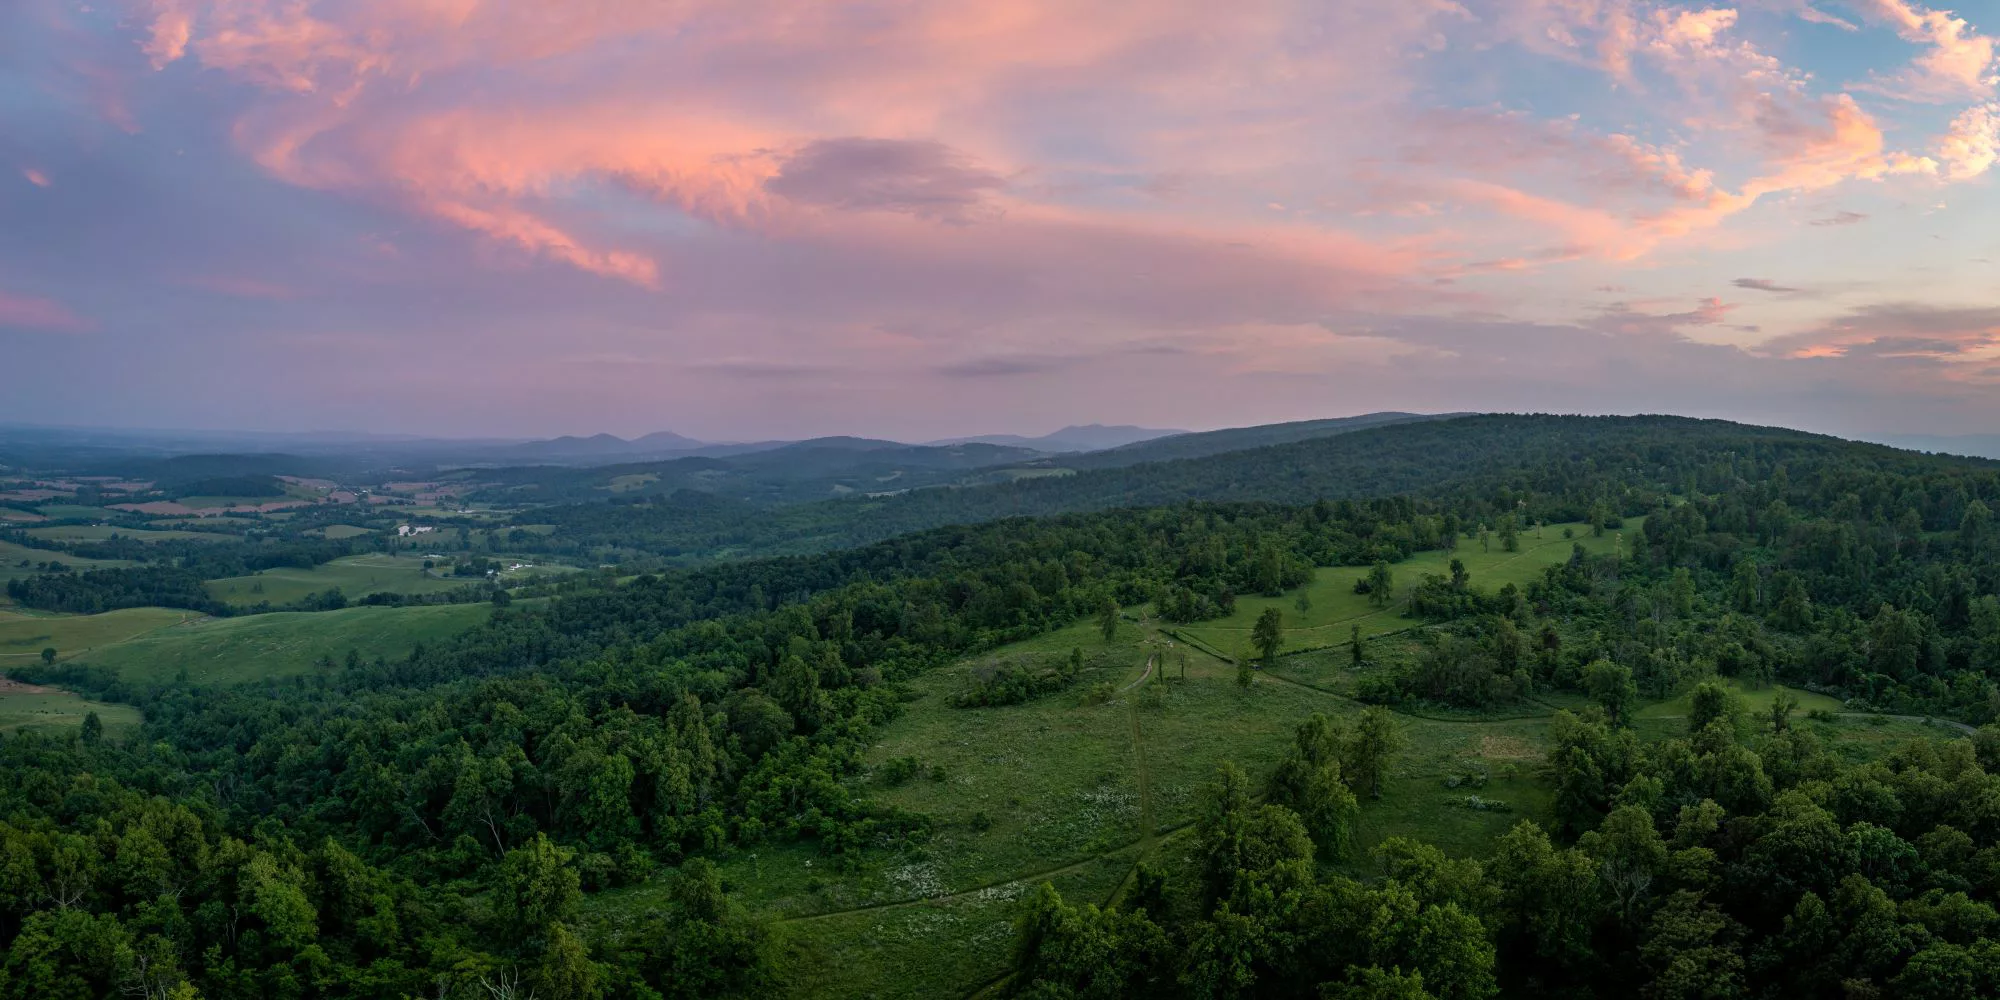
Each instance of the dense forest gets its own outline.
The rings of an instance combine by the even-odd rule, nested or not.
[[[1527,515],[1558,521],[1583,512],[1567,508],[1595,490],[1617,503],[1626,489],[1688,490],[1688,477],[1709,477],[1708,488],[1765,474],[1783,464],[1798,473],[1853,462],[1885,473],[1923,475],[1927,470],[2000,468],[1995,462],[1927,456],[1782,429],[1665,417],[1576,417],[1490,415],[1404,422],[1324,437],[1191,458],[1096,469],[980,487],[923,489],[895,496],[822,502],[764,511],[712,494],[694,492],[541,508],[518,517],[519,522],[557,525],[551,536],[521,539],[532,550],[688,560],[808,552],[863,544],[942,525],[1125,507],[1148,507],[1204,500],[1303,504],[1321,500],[1414,495],[1475,505],[1506,495],[1541,505]],[[1137,447],[1162,449],[1180,439],[1170,438]]]
[[[1200,459],[740,517],[719,501],[713,523],[643,520],[684,500],[539,510],[548,544],[645,550],[821,548],[895,533],[857,548],[664,570],[497,609],[489,623],[396,659],[352,659],[310,676],[230,686],[138,682],[64,663],[16,673],[143,709],[135,736],[18,734],[0,740],[0,996],[234,998],[369,996],[763,996],[787,977],[773,934],[733,903],[711,861],[766,844],[806,844],[837,869],[934,834],[934,817],[877,803],[856,779],[871,738],[902,712],[909,681],[957,659],[1129,608],[1184,622],[1222,615],[1239,595],[1282,595],[1327,565],[1375,566],[1562,521],[1625,537],[1615,554],[1576,553],[1528,585],[1491,588],[1461,572],[1410,581],[1392,595],[1422,648],[1363,692],[1378,705],[1350,727],[1308,719],[1291,754],[1269,775],[1225,769],[1202,796],[1189,878],[1145,868],[1112,910],[1042,891],[1023,904],[1007,992],[1038,997],[1156,995],[1453,998],[1556,995],[1977,997],[2000,982],[2000,730],[1856,764],[1818,743],[1783,704],[1741,705],[1715,679],[1787,680],[1869,707],[1988,724],[2000,717],[2000,467],[1729,424],[1657,418],[1486,417],[1396,426]],[[1484,859],[1397,840],[1351,875],[1354,815],[1398,750],[1394,707],[1484,708],[1560,692],[1590,703],[1560,718],[1548,767],[1559,823],[1523,823]],[[653,880],[672,884],[671,905],[641,921],[590,931],[578,917],[592,892]],[[1629,728],[1634,699],[1679,692],[1695,703],[1681,738],[1642,746]],[[1074,678],[1069,663],[967,697],[1002,704],[1038,697]]]

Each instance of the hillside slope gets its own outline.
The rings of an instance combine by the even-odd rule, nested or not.
[[[1682,464],[1688,455],[1708,456],[1717,476],[1739,475],[1751,466],[1851,458],[1885,470],[1913,471],[1944,466],[1992,466],[1987,461],[1920,454],[1792,430],[1677,417],[1587,417],[1540,415],[1484,415],[1442,420],[1407,422],[1338,435],[1175,461],[1153,462],[978,487],[922,489],[898,496],[826,502],[765,511],[688,495],[665,496],[638,503],[544,508],[525,516],[558,528],[544,543],[574,553],[605,547],[653,553],[675,561],[810,552],[859,545],[927,528],[1008,518],[1201,501],[1258,501],[1291,504],[1425,492],[1433,496],[1504,489],[1556,493],[1599,468],[1626,470],[1634,480],[1667,463]]]

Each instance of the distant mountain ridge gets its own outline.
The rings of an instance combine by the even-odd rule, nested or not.
[[[1028,448],[1044,452],[1061,453],[1094,451],[1120,447],[1149,440],[1189,433],[1183,430],[1148,428],[1130,425],[1069,425],[1049,434],[1036,437],[1011,434],[998,434],[936,440],[925,443],[934,446],[945,446],[959,444],[988,444]]]

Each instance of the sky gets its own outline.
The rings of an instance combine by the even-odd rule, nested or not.
[[[919,439],[1098,422],[1199,429],[1397,409],[1684,413],[1855,434],[2000,432],[2000,4],[1980,0],[1957,12],[1904,0],[1748,0],[1726,7],[1625,0],[989,0],[88,0],[3,0],[0,25],[0,422],[514,436],[668,430],[712,440],[854,434]]]

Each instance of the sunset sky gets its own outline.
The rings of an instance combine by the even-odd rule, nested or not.
[[[1688,413],[1853,433],[2000,431],[2000,2],[1963,0],[1958,13],[1902,0],[1751,0],[1724,8],[1619,0],[1151,0],[792,2],[678,0],[0,0],[0,421],[124,426],[371,430],[464,435],[674,431],[715,440],[853,433],[919,439],[1096,421],[1201,428],[1395,409]]]

